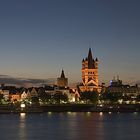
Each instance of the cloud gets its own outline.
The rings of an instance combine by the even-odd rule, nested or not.
[[[40,86],[44,84],[54,84],[56,80],[57,79],[52,78],[48,79],[32,79],[28,78],[30,79],[22,78],[15,78],[8,75],[0,75],[0,83],[2,84],[3,83],[7,85],[23,86],[25,87],[36,86]]]

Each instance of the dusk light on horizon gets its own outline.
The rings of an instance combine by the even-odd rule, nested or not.
[[[0,131],[1,133],[0,140],[94,140],[140,140],[140,73],[140,0],[0,0]]]
[[[81,62],[88,54],[89,47],[92,49],[93,57],[97,57],[99,60],[99,83],[104,82],[108,84],[113,77],[119,75],[122,80],[127,83],[140,83],[140,77],[139,73],[140,67],[139,63],[140,57],[139,53],[140,51],[140,7],[140,1],[138,0],[85,0],[20,0],[2,0],[0,3],[0,56],[0,75],[10,76],[15,78],[44,79],[57,78],[60,74],[61,70],[64,69],[67,77],[69,78],[69,83],[81,82]]]

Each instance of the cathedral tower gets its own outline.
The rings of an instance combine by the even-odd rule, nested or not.
[[[83,91],[91,91],[98,90],[98,85],[99,87],[98,80],[98,60],[96,57],[95,59],[93,58],[91,48],[90,48],[88,53],[88,57],[86,57],[86,58],[82,60],[82,86],[80,86],[80,90]]]

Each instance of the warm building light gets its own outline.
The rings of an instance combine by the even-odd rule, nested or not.
[[[122,104],[123,100],[121,99],[117,101],[119,102],[117,103]]]
[[[20,107],[22,108],[25,108],[26,105],[23,103],[22,102]]]
[[[126,104],[130,104],[130,101],[126,101]]]
[[[72,102],[75,102],[75,97],[73,97],[72,100]]]
[[[101,104],[98,106],[103,107],[103,105]]]
[[[133,99],[132,104],[136,104],[136,101],[134,100]]]

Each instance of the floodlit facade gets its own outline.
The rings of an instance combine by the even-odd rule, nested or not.
[[[95,60],[92,56],[92,54],[91,47],[89,50],[88,57],[86,57],[86,58],[82,60],[82,83],[79,87],[79,88],[81,92],[88,91],[98,91],[100,90],[98,78],[98,60],[96,57]]]

